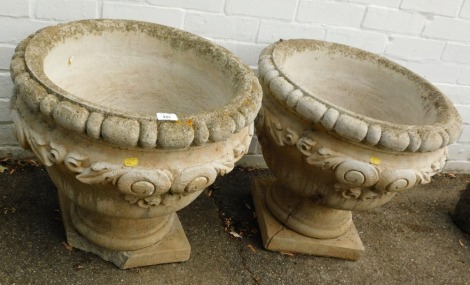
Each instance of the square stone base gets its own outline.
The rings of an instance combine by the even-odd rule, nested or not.
[[[291,230],[279,222],[271,213],[266,204],[265,197],[265,192],[275,180],[271,178],[257,178],[254,181],[251,189],[264,246],[266,249],[274,251],[292,252],[313,255],[339,258],[350,260],[358,260],[364,251],[364,247],[361,241],[354,223],[347,232],[338,238],[330,239],[317,239],[305,236]]]
[[[73,247],[84,251],[93,253],[105,260],[113,263],[117,266],[122,269],[160,264],[186,261],[189,259],[191,248],[178,217],[176,215],[171,229],[160,242],[149,247],[133,251],[117,251],[98,246],[89,241],[78,233],[74,228],[69,217],[70,201],[59,193],[59,198],[64,225],[68,244]]]

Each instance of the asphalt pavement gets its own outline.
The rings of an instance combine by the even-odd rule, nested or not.
[[[379,208],[363,212],[353,212],[353,219],[366,250],[360,260],[352,261],[304,255],[286,252],[273,252],[263,249],[250,191],[252,179],[271,175],[267,169],[239,168],[220,178],[196,200],[178,213],[192,248],[191,256],[188,262],[152,266],[122,270],[92,254],[70,248],[66,243],[56,195],[56,190],[43,167],[32,160],[14,161],[0,159],[0,267],[0,285],[15,284],[382,284],[470,284],[470,238],[453,223],[450,215],[458,201],[460,193],[470,181],[470,175],[444,174],[435,177],[431,183],[414,188],[393,198],[391,202]]]

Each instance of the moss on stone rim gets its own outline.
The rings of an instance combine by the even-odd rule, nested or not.
[[[46,116],[57,115],[52,118],[57,121],[67,121],[66,128],[70,125],[69,130],[87,133],[87,128],[74,126],[65,118],[61,118],[61,112],[53,112],[54,107],[65,101],[69,102],[71,107],[75,106],[79,110],[86,109],[88,114],[101,113],[105,118],[112,117],[136,121],[138,126],[135,130],[136,124],[131,124],[133,137],[140,137],[138,141],[127,138],[125,133],[105,131],[106,136],[102,135],[101,125],[103,120],[99,122],[100,126],[90,126],[94,131],[90,136],[97,138],[96,130],[99,129],[101,134],[99,138],[124,147],[133,146],[149,147],[154,144],[156,148],[183,148],[200,145],[205,143],[219,141],[247,126],[251,125],[261,105],[262,92],[257,79],[251,70],[228,50],[198,36],[178,29],[156,24],[138,21],[124,20],[98,19],[72,22],[49,27],[40,30],[20,43],[15,52],[11,66],[12,78],[19,90],[27,90],[18,96],[28,104],[32,111],[41,112],[40,104],[46,98],[51,103],[50,96],[55,97],[54,106],[48,106],[47,111],[42,113]],[[190,125],[157,121],[157,128],[147,128],[148,123],[157,120],[150,116],[142,116],[108,108],[91,103],[75,96],[58,87],[48,79],[43,70],[43,61],[48,51],[56,45],[61,43],[65,37],[79,37],[84,34],[91,34],[100,35],[104,32],[114,31],[127,32],[141,32],[162,41],[166,41],[173,47],[183,52],[190,51],[210,62],[220,65],[220,69],[226,78],[232,82],[233,90],[232,99],[223,107],[187,116],[180,116],[180,121],[190,121],[198,123]],[[38,92],[28,92],[31,86],[30,81],[34,82],[33,86],[40,87],[42,96],[37,96]],[[164,140],[162,136],[170,135],[176,133],[180,133],[180,139],[172,140]],[[218,124],[217,121],[226,121],[231,117],[233,124]],[[155,143],[149,142],[147,138],[155,138]],[[162,123],[166,126],[160,130],[158,126]],[[110,138],[109,133],[120,134]],[[146,132],[142,137],[136,133]],[[199,131],[207,129],[209,134]],[[18,80],[21,78],[29,80]]]

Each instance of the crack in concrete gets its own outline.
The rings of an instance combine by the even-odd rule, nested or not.
[[[273,238],[278,235],[281,231],[285,229],[285,227],[283,224],[282,228],[277,231],[274,235],[270,237],[268,241],[266,243],[266,248],[268,248]]]
[[[257,285],[261,285],[259,278],[256,277],[254,272],[250,269],[246,262],[246,260],[244,256],[243,257],[244,243],[242,242],[239,252],[240,260],[241,258],[241,263],[244,269],[249,273],[250,277]]]
[[[287,227],[284,225],[288,223],[287,222],[294,212],[295,212],[302,202],[300,199],[299,202],[295,205],[293,209],[288,215],[282,223],[282,228],[280,229],[272,236],[270,238],[267,242],[266,244],[266,248],[270,247],[269,246],[269,245],[273,239],[275,237],[283,230]]]
[[[261,285],[259,278],[255,276],[255,274],[249,267],[244,256],[243,257],[243,252],[245,245],[245,243],[241,239],[240,248],[238,254],[240,258],[241,264],[244,270],[247,271],[250,277],[257,285]],[[231,217],[225,216],[222,215],[223,212],[212,195],[207,195],[213,202],[217,209],[218,217],[221,222],[221,223],[224,228],[224,232],[228,233],[225,229],[225,218],[230,218],[231,220]]]

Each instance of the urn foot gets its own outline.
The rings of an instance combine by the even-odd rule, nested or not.
[[[177,262],[183,262],[189,259],[191,250],[190,245],[177,215],[174,213],[174,218],[170,229],[160,241],[150,246],[136,250],[113,250],[95,244],[78,233],[73,224],[70,215],[70,211],[65,210],[71,208],[71,201],[59,193],[59,200],[68,244],[73,247],[97,255],[103,259],[112,262],[119,268],[124,269],[152,265]]]
[[[75,248],[95,254],[105,260],[113,263],[121,269],[160,264],[187,261],[190,256],[190,245],[176,213],[172,213],[167,215],[148,219],[128,219],[109,216],[85,209],[74,203],[65,193],[74,187],[66,179],[62,178],[56,170],[49,167],[48,172],[52,180],[58,188],[58,198],[68,244]]]
[[[338,237],[329,239],[318,239],[303,235],[288,228],[276,219],[269,209],[266,203],[266,191],[271,188],[276,179],[269,178],[260,178],[255,180],[251,189],[255,206],[264,246],[267,250],[278,251],[293,252],[305,254],[332,257],[350,260],[358,260],[364,251],[364,247],[352,220],[349,228],[345,233]]]
[[[340,210],[325,206],[318,202],[316,198],[306,197],[300,196],[284,187],[277,179],[269,188],[265,190],[265,198],[267,206],[273,216],[283,224],[296,232],[306,236],[321,239],[330,239],[338,237],[342,235],[351,228],[352,220],[352,215],[351,211]]]

